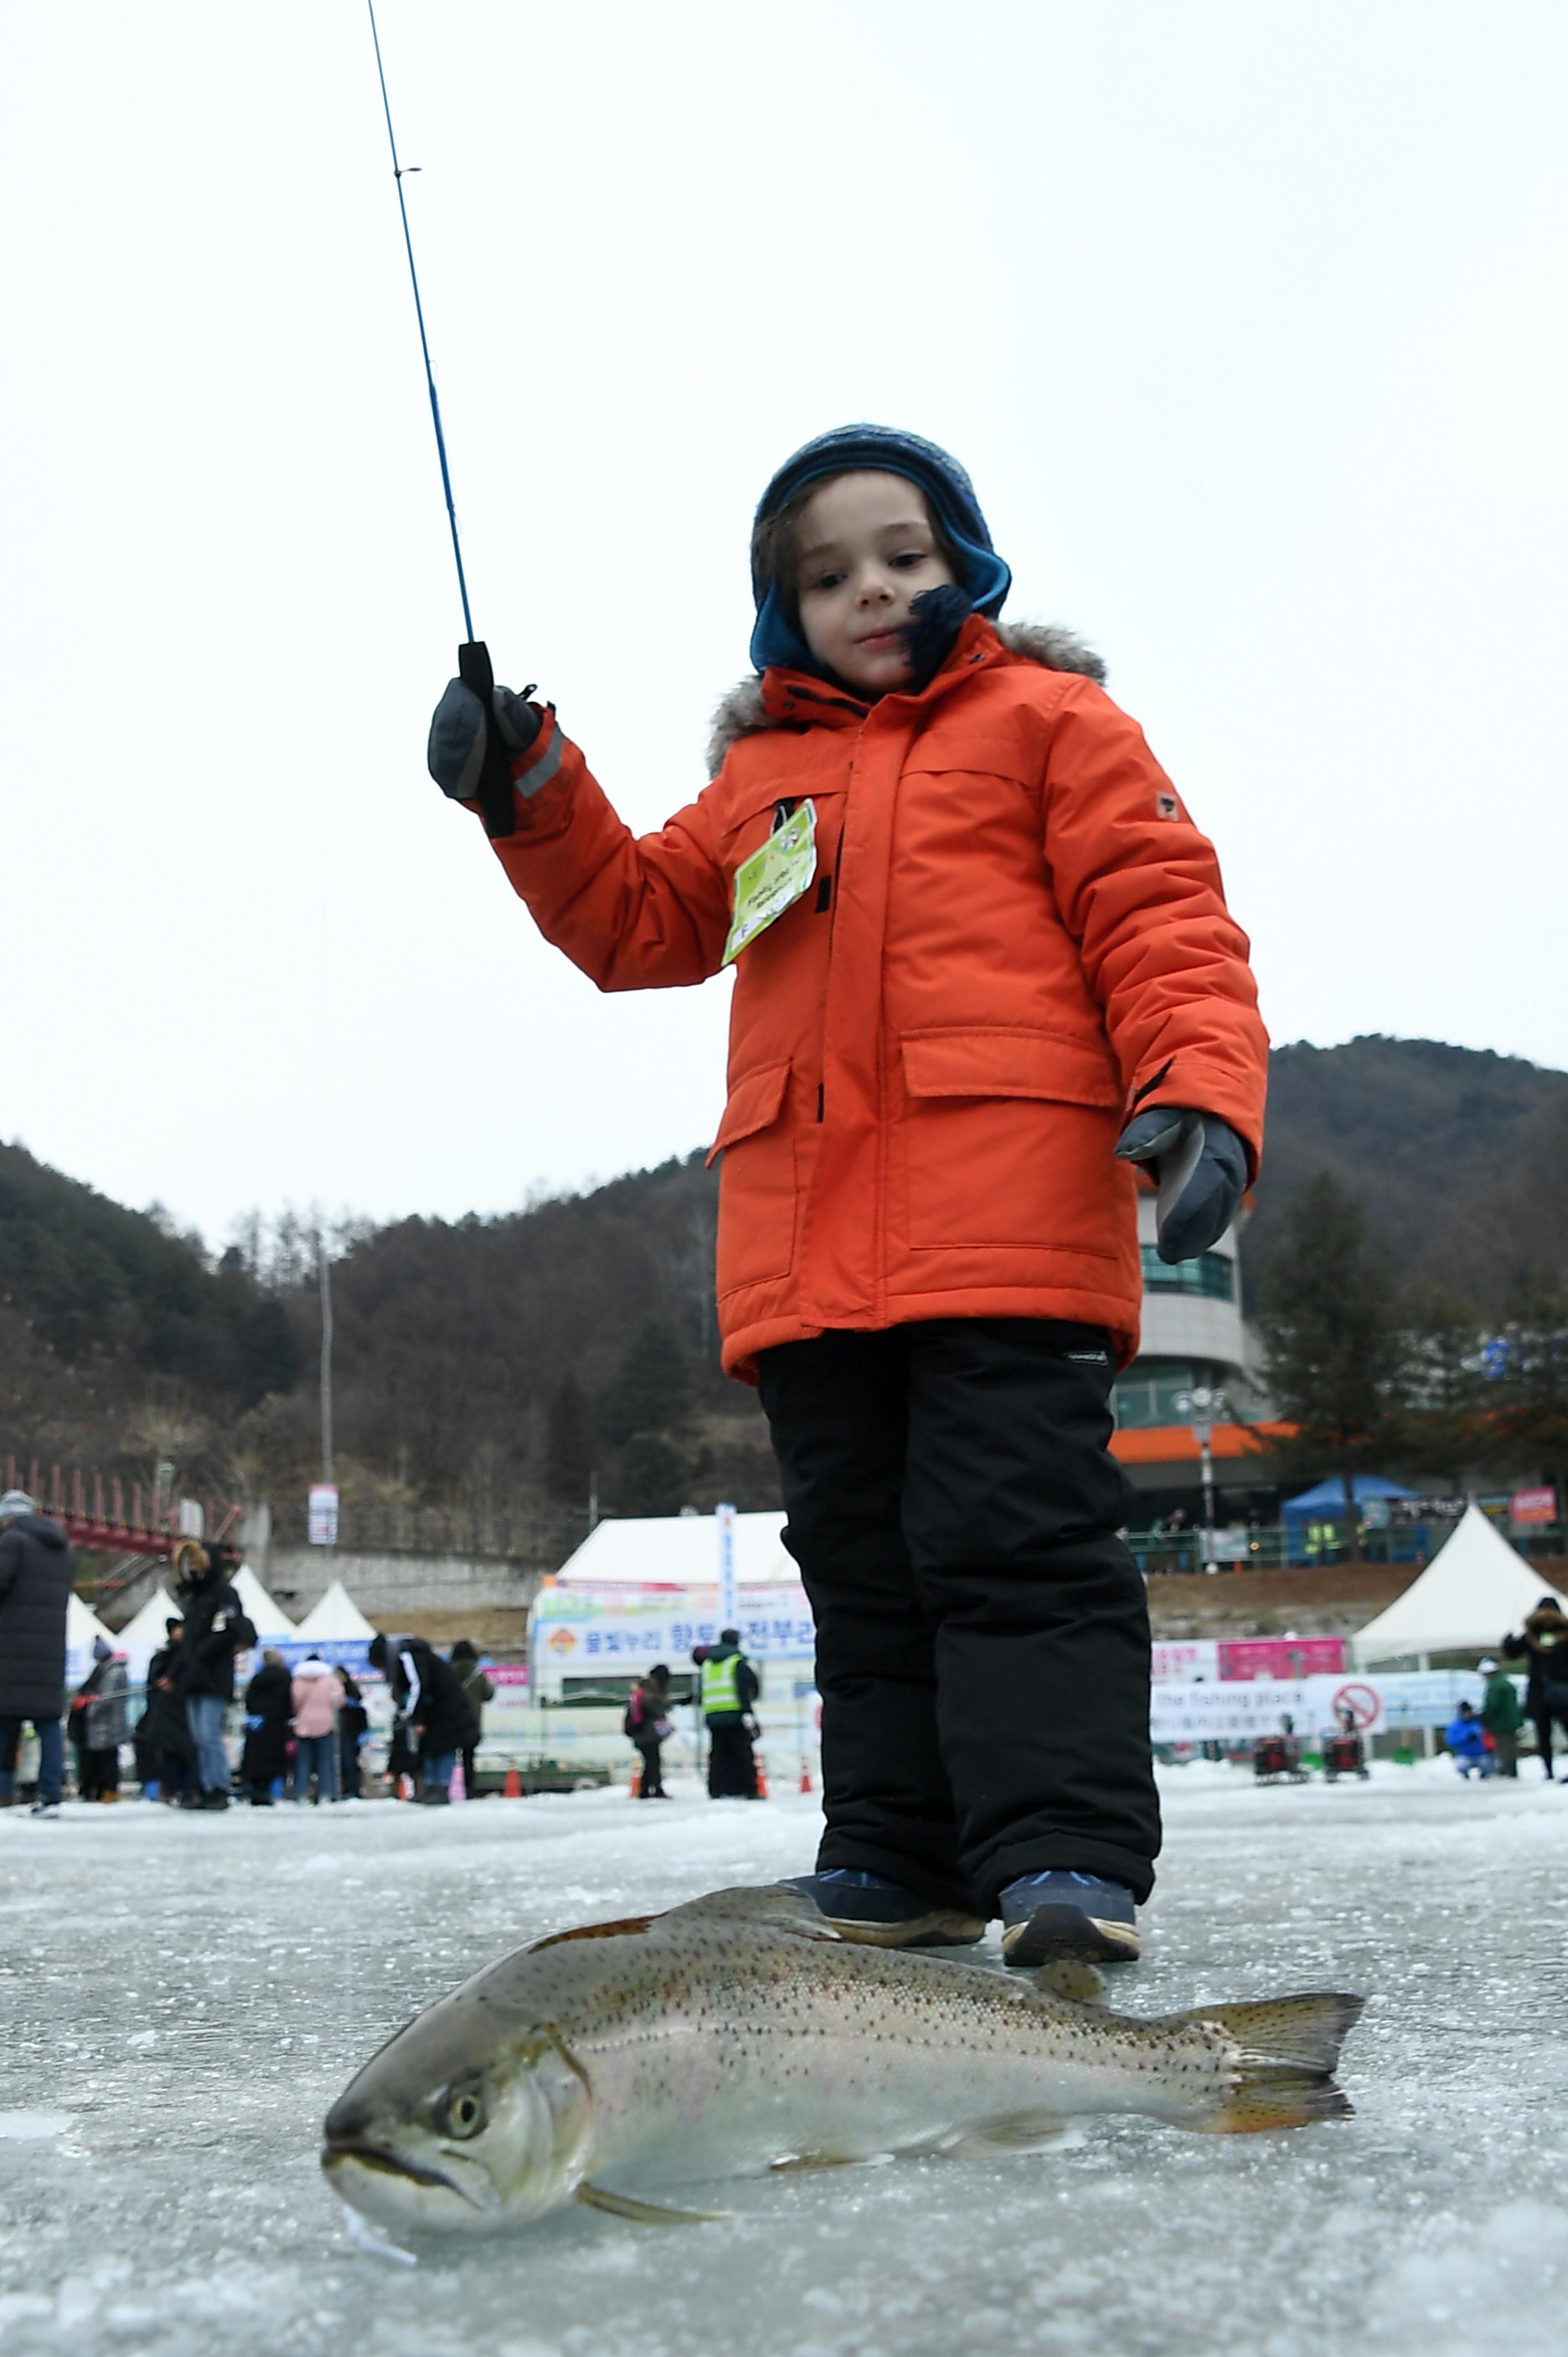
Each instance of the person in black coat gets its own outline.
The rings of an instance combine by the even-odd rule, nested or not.
[[[194,1779],[194,1752],[183,1704],[178,1697],[177,1670],[184,1623],[177,1617],[166,1620],[166,1646],[149,1659],[145,1683],[145,1707],[136,1731],[145,1796],[173,1803],[190,1787]]]
[[[185,1622],[177,1666],[177,1691],[184,1706],[196,1760],[199,1796],[185,1795],[188,1803],[218,1810],[228,1806],[230,1770],[222,1738],[224,1715],[234,1697],[234,1657],[255,1643],[256,1631],[242,1611],[230,1577],[239,1563],[234,1548],[216,1544],[210,1551],[189,1540],[183,1544],[184,1570],[177,1594]]]
[[[478,1725],[457,1673],[423,1639],[409,1637],[390,1638],[378,1634],[369,1648],[369,1660],[387,1679],[394,1703],[406,1718],[410,1739],[416,1742],[421,1771],[420,1801],[427,1804],[448,1803],[451,1777],[458,1752],[478,1740]]]
[[[40,1756],[37,1813],[58,1815],[63,1780],[63,1716],[65,1702],[67,1610],[74,1582],[75,1558],[62,1524],[37,1512],[34,1500],[19,1490],[0,1495],[0,1800],[8,1804],[14,1797],[16,1749],[23,1725],[30,1722],[38,1735]]]
[[[286,1752],[292,1713],[292,1678],[282,1653],[271,1648],[263,1650],[261,1664],[248,1683],[244,1699],[246,1734],[239,1773],[243,1793],[252,1805],[273,1805],[275,1798],[274,1786],[280,1786],[286,1771]]]
[[[460,1747],[464,1764],[465,1790],[468,1799],[476,1796],[476,1751],[483,1726],[483,1706],[494,1698],[494,1684],[483,1669],[472,1641],[460,1638],[451,1647],[450,1665],[458,1677],[475,1721],[474,1739]]]
[[[338,1673],[345,1698],[338,1711],[338,1728],[339,1749],[338,1784],[340,1797],[345,1800],[363,1797],[359,1751],[369,1731],[369,1719],[360,1685],[346,1667],[339,1666]]]
[[[1530,1612],[1520,1631],[1503,1638],[1499,1650],[1505,1659],[1524,1661],[1528,1668],[1524,1710],[1535,1725],[1538,1750],[1548,1781],[1552,1780],[1552,1733],[1554,1721],[1568,1740],[1568,1617],[1555,1598],[1547,1597]]]

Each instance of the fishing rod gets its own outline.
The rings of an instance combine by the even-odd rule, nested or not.
[[[403,176],[422,168],[400,165],[372,0],[367,0],[379,81],[383,105],[450,533],[467,637],[458,649],[458,676],[480,700],[486,722],[486,750],[477,792],[488,834],[492,838],[511,834],[514,823],[510,757],[495,724],[493,706],[494,675],[488,646],[475,638],[439,403],[434,376],[403,185]]]

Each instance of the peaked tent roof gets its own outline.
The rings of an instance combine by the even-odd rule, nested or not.
[[[68,1599],[66,1636],[66,1682],[72,1686],[79,1684],[91,1668],[93,1641],[101,1636],[118,1651],[122,1642],[91,1611],[73,1590]]]
[[[125,1654],[132,1684],[143,1682],[151,1658],[166,1642],[167,1619],[178,1617],[176,1604],[161,1583],[118,1634],[116,1647]]]
[[[1352,1647],[1359,1666],[1406,1656],[1463,1651],[1494,1652],[1502,1636],[1519,1624],[1547,1596],[1562,1600],[1557,1590],[1532,1570],[1477,1505],[1471,1504],[1454,1532],[1425,1569],[1388,1609],[1356,1633]]]
[[[602,1521],[560,1569],[558,1585],[574,1587],[607,1583],[628,1587],[671,1589],[718,1586],[718,1543],[714,1516],[693,1514]],[[799,1567],[782,1545],[783,1512],[737,1513],[735,1527],[735,1572],[736,1586],[793,1587],[799,1580]]]
[[[298,1626],[296,1637],[315,1641],[349,1641],[371,1639],[377,1632],[352,1600],[340,1580],[335,1579]]]
[[[247,1564],[242,1564],[231,1581],[244,1613],[255,1627],[258,1643],[264,1643],[274,1638],[292,1639],[296,1633],[295,1625],[267,1592]]]

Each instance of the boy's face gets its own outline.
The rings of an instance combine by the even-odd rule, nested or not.
[[[956,577],[938,550],[924,495],[916,485],[892,473],[867,470],[831,478],[808,501],[798,526],[798,589],[801,630],[817,662],[872,699],[903,685],[911,673],[902,632],[915,597]]]

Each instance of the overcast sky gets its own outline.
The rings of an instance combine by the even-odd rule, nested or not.
[[[1560,0],[1106,0],[1106,5],[618,5],[381,0],[382,43],[459,503],[477,628],[514,685],[538,679],[628,821],[650,828],[697,790],[711,706],[746,665],[748,517],[766,477],[808,435],[862,416],[914,427],[969,466],[1015,584],[1007,615],[1065,620],[1089,637],[1219,852],[1276,1041],[1379,1032],[1438,1038],[1568,1067],[1563,749],[1568,19]],[[0,19],[0,207],[7,228],[3,370],[5,1047],[0,1133],[126,1202],[161,1200],[219,1243],[244,1210],[317,1200],[369,1213],[489,1211],[705,1143],[721,1111],[727,985],[605,1000],[537,938],[472,822],[425,778],[424,730],[463,634],[363,0],[9,1]]]

